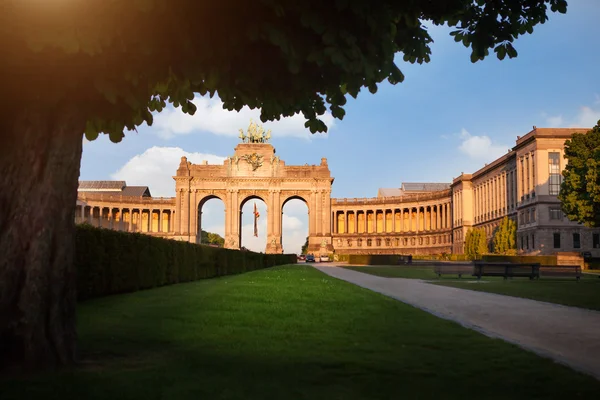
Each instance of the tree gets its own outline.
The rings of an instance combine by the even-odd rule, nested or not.
[[[145,123],[151,126],[154,112],[160,112],[169,103],[192,115],[194,94],[219,96],[225,109],[260,108],[262,122],[302,113],[311,132],[327,131],[320,117],[329,109],[335,118],[342,119],[347,95],[355,97],[363,87],[374,93],[385,78],[394,85],[405,78],[394,62],[395,53],[402,53],[405,62],[429,62],[431,38],[422,22],[452,25],[454,39],[471,49],[471,61],[483,60],[492,48],[499,59],[518,56],[512,44],[519,35],[532,32],[535,25],[547,21],[549,11],[566,13],[567,0],[499,0],[491,2],[468,0],[434,0],[419,2],[353,0],[286,2],[278,0],[243,1],[161,0],[86,0],[34,2],[18,0],[4,0],[0,17],[0,87],[4,100],[0,118],[0,344],[0,362],[34,366],[68,364],[75,360],[75,273],[73,266],[74,208],[82,147],[82,131],[92,141],[102,132],[118,143],[125,133]]]
[[[600,121],[587,133],[574,133],[571,139],[565,142],[564,153],[567,164],[562,172],[563,180],[558,198],[561,202],[561,208],[569,220],[581,223],[588,227],[600,227]]]
[[[494,235],[493,241],[494,253],[499,254],[511,254],[516,253],[516,235],[517,227],[515,221],[507,217],[504,217],[501,223],[496,231]]]
[[[476,228],[468,230],[465,236],[465,253],[470,260],[480,259],[482,255],[488,253],[488,247],[487,242],[486,235],[485,231],[481,228]]]
[[[221,247],[223,247],[225,241],[224,238],[219,235],[218,234],[209,232],[202,230],[201,233],[201,239],[200,243],[203,244],[212,244],[217,245]]]
[[[301,254],[307,254],[308,247],[309,243],[309,238],[307,235],[305,243],[302,247],[301,250]]]

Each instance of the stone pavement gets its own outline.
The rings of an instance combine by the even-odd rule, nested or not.
[[[543,356],[600,379],[600,312],[520,298],[429,284],[421,280],[397,278],[383,278],[330,265],[316,264],[315,268],[331,276],[386,295],[445,319],[451,320],[491,337],[500,338]]]

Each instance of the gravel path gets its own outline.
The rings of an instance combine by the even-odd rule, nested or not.
[[[384,278],[333,266],[313,265],[319,270],[333,277],[338,278],[396,299],[442,318],[454,321],[491,337],[500,338],[580,371],[594,376],[600,380],[600,312],[520,298],[429,284],[421,280],[397,278]]]

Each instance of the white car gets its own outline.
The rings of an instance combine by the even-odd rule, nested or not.
[[[329,262],[330,260],[328,256],[329,255],[321,255],[319,259],[320,262]]]

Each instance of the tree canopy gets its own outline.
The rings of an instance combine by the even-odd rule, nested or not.
[[[485,230],[482,228],[474,228],[468,230],[465,236],[465,247],[464,252],[469,259],[473,260],[480,259],[482,255],[488,253],[488,247]]]
[[[509,255],[516,255],[516,237],[517,227],[515,221],[505,216],[501,222],[494,235],[493,241],[494,253],[498,254]]]
[[[36,1],[8,0],[3,2],[0,17],[0,47],[3,51],[3,61],[0,66],[3,94],[15,104],[37,102],[53,107],[64,103],[77,104],[87,121],[86,137],[92,141],[101,133],[108,133],[113,142],[121,141],[125,129],[132,130],[143,123],[152,124],[152,112],[161,110],[169,103],[192,115],[195,110],[193,93],[218,95],[227,110],[239,110],[244,106],[260,108],[262,122],[302,113],[311,132],[327,131],[320,117],[329,109],[335,118],[343,118],[347,94],[356,97],[363,87],[374,93],[384,79],[393,84],[403,81],[404,76],[394,61],[395,53],[401,53],[405,62],[421,63],[430,61],[432,39],[423,23],[455,27],[451,34],[455,40],[472,49],[471,61],[483,60],[492,49],[499,59],[517,57],[517,52],[512,43],[520,35],[532,32],[535,25],[548,21],[548,11],[566,13],[567,0],[431,0],[427,1],[355,0],[284,2],[276,0],[243,1],[235,0],[72,0]]]
[[[600,120],[588,133],[574,133],[571,139],[565,142],[564,154],[567,164],[562,173],[564,179],[558,196],[563,211],[569,220],[581,223],[588,227],[600,227]]]

